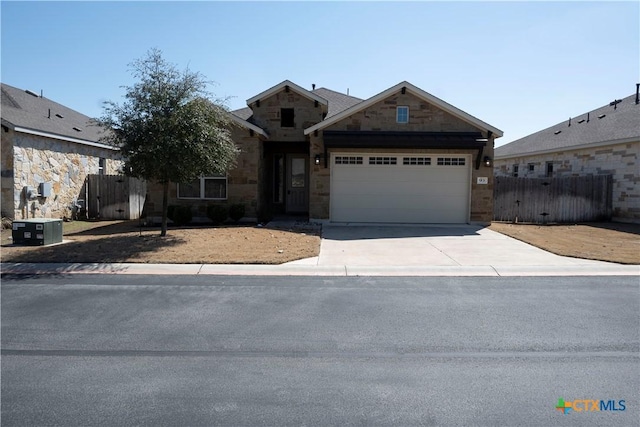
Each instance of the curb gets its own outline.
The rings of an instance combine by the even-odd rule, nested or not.
[[[472,277],[559,276],[640,276],[640,265],[621,265],[617,264],[595,265],[533,266],[529,265],[513,266],[362,266],[336,265],[311,265],[297,264],[281,265],[229,264],[170,264],[100,263],[1,263],[0,270],[1,274],[29,275],[109,274],[182,275],[225,275],[268,276],[418,276],[445,277]]]

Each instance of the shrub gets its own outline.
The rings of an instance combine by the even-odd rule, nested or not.
[[[239,220],[245,216],[245,206],[242,204],[235,204],[230,206],[229,212],[229,216],[234,222],[238,222]]]
[[[222,223],[227,219],[228,215],[227,208],[223,206],[219,205],[208,205],[207,208],[207,217],[212,221],[214,225],[218,225]]]
[[[167,215],[169,219],[171,219],[176,226],[180,226],[185,225],[190,223],[193,217],[192,211],[190,206],[174,205],[168,206],[168,211]]]

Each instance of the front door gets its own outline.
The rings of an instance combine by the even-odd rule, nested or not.
[[[293,154],[287,155],[287,167],[286,210],[287,213],[302,213],[308,211],[308,193],[307,160],[308,156]]]

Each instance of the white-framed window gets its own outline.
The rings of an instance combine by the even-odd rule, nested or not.
[[[398,106],[396,110],[396,119],[397,123],[408,123],[409,121],[409,107],[407,106]]]
[[[219,200],[227,200],[227,178],[224,174],[220,176],[213,176],[201,177],[195,180],[185,183],[181,183],[177,185],[177,197],[180,199],[196,199]]]

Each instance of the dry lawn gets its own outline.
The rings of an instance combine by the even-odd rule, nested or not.
[[[320,237],[317,229],[278,230],[251,226],[228,226],[224,227],[196,226],[178,228],[170,227],[166,238],[159,238],[159,228],[143,227],[141,234],[137,221],[108,221],[94,222],[77,221],[64,224],[64,239],[67,243],[45,247],[13,246],[11,240],[11,230],[2,230],[1,262],[58,262],[103,263],[123,262],[142,263],[276,264],[319,255]],[[598,223],[570,225],[532,225],[501,223],[493,223],[491,229],[560,255],[629,264],[640,264],[640,224]]]
[[[12,230],[2,230],[2,262],[50,262],[93,263],[181,263],[234,264],[276,264],[319,255],[320,237],[312,230],[281,230],[262,228],[251,226],[197,226],[177,228],[170,227],[166,238],[159,237],[159,228],[143,227],[141,234],[137,221],[113,221],[91,222],[75,221],[70,223],[64,223],[63,238],[66,243],[44,247],[12,246],[10,238]]]
[[[570,225],[533,225],[502,223],[492,223],[490,229],[528,243],[558,255],[628,264],[640,264],[640,224],[604,223],[594,223]]]

